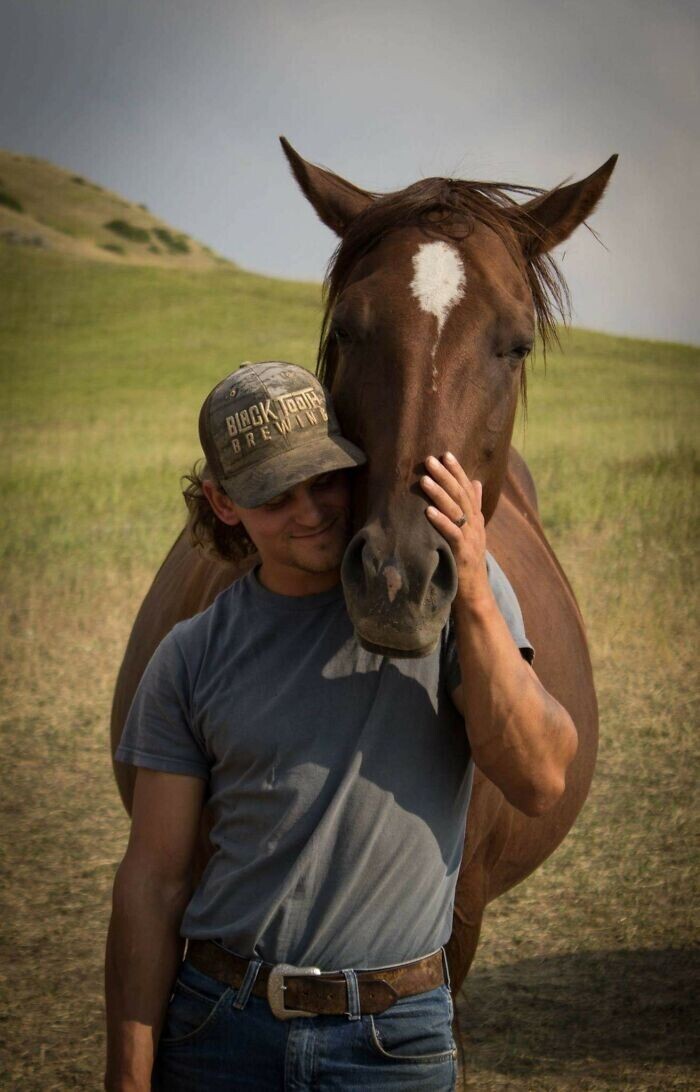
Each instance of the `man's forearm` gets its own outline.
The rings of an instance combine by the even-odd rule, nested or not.
[[[577,749],[577,733],[567,711],[545,690],[516,647],[490,588],[487,571],[485,523],[482,508],[483,486],[479,479],[470,480],[454,456],[446,452],[441,461],[430,455],[426,460],[427,473],[420,482],[431,501],[425,515],[450,545],[455,562],[458,588],[453,607],[462,679],[467,682],[454,696],[464,713],[474,761],[515,807],[529,815],[537,815],[551,807],[564,791],[566,770]]]
[[[118,872],[114,889],[113,912],[108,935],[106,957],[107,1066],[104,1087],[111,1092],[145,1092],[150,1089],[153,1063],[167,1003],[182,954],[183,942],[179,935],[180,924],[190,891],[183,889],[167,892],[153,878],[145,876],[125,859]]]
[[[454,612],[461,672],[468,685],[463,690],[464,714],[474,761],[516,807],[530,815],[539,814],[552,806],[564,790],[566,769],[576,753],[577,734],[569,714],[544,688],[517,648],[490,590],[474,602],[455,601]]]

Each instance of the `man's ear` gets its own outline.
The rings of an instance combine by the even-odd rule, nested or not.
[[[241,520],[234,503],[230,498],[211,481],[206,480],[202,482],[202,490],[216,516],[224,523],[230,526],[236,526],[240,524]]]

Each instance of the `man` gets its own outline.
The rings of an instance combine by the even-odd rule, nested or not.
[[[209,470],[188,492],[190,505],[205,504],[195,521],[228,557],[254,545],[261,562],[201,614],[176,626],[153,654],[132,706],[116,758],[138,767],[130,842],[116,878],[106,966],[109,1047],[106,1086],[109,1090],[170,1090],[381,1089],[447,1090],[454,1086],[455,1064],[451,1002],[442,947],[449,937],[474,762],[523,810],[536,815],[557,800],[576,747],[576,731],[566,711],[542,688],[528,661],[532,656],[515,595],[494,560],[486,557],[480,483],[469,481],[454,457],[429,458],[421,484],[431,502],[425,514],[451,546],[459,576],[453,619],[435,653],[421,659],[392,659],[364,651],[355,638],[343,599],[339,568],[350,530],[350,475],[365,455],[341,436],[327,393],[312,376],[290,364],[248,365],[217,384],[201,408],[200,435]],[[212,815],[213,854],[194,893],[190,878],[203,803]],[[182,937],[189,939],[182,964]]]

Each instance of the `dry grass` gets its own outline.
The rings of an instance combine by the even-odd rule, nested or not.
[[[102,955],[114,872],[129,829],[112,781],[106,726],[114,678],[135,610],[182,517],[176,478],[197,452],[193,422],[201,398],[229,361],[265,354],[250,349],[264,333],[271,355],[287,343],[291,359],[311,360],[318,312],[313,290],[232,274],[183,280],[157,272],[100,270],[110,281],[28,258],[20,268],[12,255],[12,315],[0,329],[8,404],[1,490],[6,516],[2,616],[5,633],[0,712],[0,746],[5,774],[2,919],[3,1087],[21,1090],[99,1089],[103,1042]],[[691,592],[697,572],[696,472],[697,351],[577,333],[565,359],[552,357],[548,376],[532,381],[525,452],[536,474],[546,523],[579,597],[589,629],[601,708],[602,750],[591,799],[564,846],[533,877],[489,908],[480,950],[461,1002],[469,1089],[678,1089],[694,1087],[690,1006],[696,942],[692,803],[697,775],[697,618]]]
[[[593,534],[584,544],[563,540],[559,552],[583,602],[591,640],[601,714],[601,749],[593,788],[582,815],[561,849],[533,876],[489,908],[478,956],[462,995],[460,1010],[465,1036],[467,1087],[477,1089],[692,1089],[698,1085],[696,1012],[698,971],[696,913],[698,889],[692,838],[697,839],[697,815],[692,806],[697,784],[697,668],[690,628],[671,642],[666,627],[658,622],[655,598],[665,600],[663,567],[638,582],[627,562],[627,580],[614,571],[615,542]],[[611,579],[628,613],[627,626],[611,605]],[[670,630],[687,605],[676,602]]]

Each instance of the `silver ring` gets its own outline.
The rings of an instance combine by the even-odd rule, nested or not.
[[[467,517],[463,512],[460,518],[453,521],[458,528],[462,527],[468,522]]]

